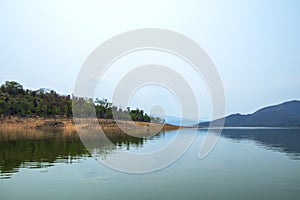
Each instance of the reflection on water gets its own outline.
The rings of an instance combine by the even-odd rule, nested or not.
[[[258,129],[250,128],[248,129],[224,129],[222,132],[222,136],[234,140],[252,140],[265,147],[265,148],[286,153],[291,159],[300,160],[300,129]]]
[[[52,166],[58,163],[64,163],[71,164],[75,161],[83,158],[90,157],[89,151],[87,150],[76,132],[68,132],[48,130],[35,130],[29,129],[25,130],[0,130],[0,179],[9,178],[21,168],[42,168]],[[292,159],[300,159],[300,129],[227,129],[222,131],[222,136],[235,141],[244,140],[253,140],[267,148],[278,151],[285,152]],[[133,148],[143,149],[147,141],[163,139],[167,139],[164,136],[169,133],[160,133],[154,136],[147,138],[142,138],[134,137],[118,131],[105,131],[105,134],[99,138],[98,132],[87,129],[84,143],[90,147],[104,158],[109,154],[113,153],[116,149],[121,148],[129,150]]]
[[[9,178],[21,168],[41,168],[53,166],[56,163],[64,163],[71,164],[75,161],[83,158],[92,156],[83,144],[77,132],[65,132],[61,130],[49,130],[17,129],[12,130],[0,130],[0,179],[4,179]],[[85,139],[89,143],[89,147],[93,147],[104,158],[118,148],[126,148],[128,151],[131,148],[142,148],[145,141],[154,139],[161,136],[161,134],[147,138],[140,138],[131,136],[119,131],[105,131],[105,135],[99,136],[99,131],[87,129],[85,133],[86,134]],[[106,136],[111,141],[107,142]]]
[[[43,131],[35,130],[25,130],[20,130],[7,131],[1,130],[0,133],[0,170],[2,175],[1,178],[9,178],[13,172],[17,172],[21,168],[40,168],[53,166],[55,162],[70,163],[77,159],[84,157],[89,156],[88,152],[84,147],[76,132],[64,133],[61,131],[51,131],[47,130]]]

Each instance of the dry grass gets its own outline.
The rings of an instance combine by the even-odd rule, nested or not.
[[[48,129],[52,131],[55,130],[61,130],[67,133],[72,133],[79,130],[88,129],[97,129],[102,130],[105,132],[113,131],[116,132],[122,131],[128,133],[133,136],[148,136],[153,135],[161,131],[174,130],[182,127],[165,124],[155,123],[142,122],[124,121],[115,121],[111,119],[83,119],[85,118],[75,119],[76,127],[73,119],[71,118],[53,119],[55,118],[22,118],[12,117],[14,118],[6,119],[0,121],[0,128],[2,132],[11,132],[9,133],[24,131],[22,132],[27,132],[33,135],[39,134],[39,129],[47,130]],[[50,124],[56,124],[58,121],[61,126],[53,126]],[[31,130],[29,131],[25,131],[23,130]]]

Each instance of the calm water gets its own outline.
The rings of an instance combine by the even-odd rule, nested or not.
[[[111,199],[255,199],[300,199],[300,129],[228,129],[223,131],[222,136],[213,151],[203,160],[198,159],[198,152],[206,132],[205,130],[198,130],[196,139],[189,150],[177,161],[169,167],[163,169],[156,172],[144,174],[129,174],[116,171],[102,165],[90,156],[76,133],[65,133],[59,132],[26,130],[13,132],[0,130],[0,200],[17,199]],[[98,150],[104,158],[120,148],[130,151],[146,151],[153,150],[166,144],[174,138],[176,131],[170,131],[145,139],[135,138],[122,134],[110,134],[109,138],[115,144]],[[186,129],[185,134],[192,134],[192,129]]]

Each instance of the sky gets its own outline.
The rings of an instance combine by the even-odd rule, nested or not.
[[[43,88],[51,88],[62,94],[72,94],[77,75],[83,63],[94,49],[113,36],[131,30],[143,28],[155,28],[168,29],[181,33],[198,43],[206,52],[213,61],[223,82],[226,98],[226,114],[237,113],[250,113],[267,105],[271,105],[294,99],[300,99],[300,11],[300,2],[296,0],[278,1],[257,0],[241,1],[230,0],[226,1],[183,1],[170,0],[132,1],[78,1],[74,0],[58,1],[32,1],[0,0],[0,73],[0,83],[10,80],[18,81],[26,88],[34,89]],[[110,99],[112,90],[122,75],[117,73],[120,66],[129,66],[124,68],[129,70],[131,66],[155,61],[168,64],[179,70],[186,64],[173,57],[161,52],[146,52],[121,59],[114,64],[115,69],[106,75],[101,87],[100,82],[96,96],[100,90],[104,97]],[[168,91],[153,86],[149,95],[149,87],[136,92],[131,101],[130,106],[144,108],[149,111],[151,102],[158,102],[165,107],[167,114],[178,116],[180,112],[174,107],[176,101]],[[211,111],[210,97],[203,83],[194,77],[192,72],[186,72],[185,76],[192,84],[200,104],[201,118],[209,118]]]

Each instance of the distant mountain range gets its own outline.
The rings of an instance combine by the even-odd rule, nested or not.
[[[198,124],[199,122],[199,120],[197,119],[193,120],[193,119],[182,118],[168,115],[164,116],[155,114],[150,115],[153,117],[158,117],[165,120],[165,123],[168,124],[179,126],[194,126]],[[204,120],[202,121],[207,121],[205,120]]]
[[[174,125],[179,126],[192,126],[196,125],[199,121],[190,119],[182,119],[178,117],[170,116],[166,116],[165,119],[165,123]]]
[[[240,114],[233,114],[225,117],[225,121],[224,126],[227,127],[300,127],[300,101],[296,100],[291,101],[287,102],[277,105],[269,106],[261,109],[251,114],[244,115]],[[209,126],[210,122],[203,122],[198,125],[205,127]],[[221,119],[218,119],[212,122],[216,122]]]

